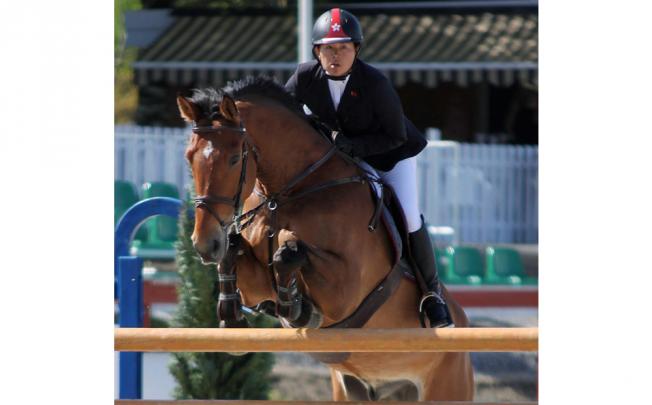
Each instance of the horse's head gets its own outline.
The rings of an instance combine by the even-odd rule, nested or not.
[[[234,100],[226,94],[221,95],[212,90],[201,90],[195,92],[192,98],[178,97],[177,102],[182,118],[193,125],[193,133],[185,155],[191,169],[197,195],[196,202],[195,226],[192,236],[193,245],[204,263],[220,262],[226,252],[228,234],[234,224],[234,217],[239,214],[239,209],[253,190],[256,170],[253,145],[248,137]]]

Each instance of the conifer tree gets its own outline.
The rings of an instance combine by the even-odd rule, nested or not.
[[[173,396],[177,399],[237,399],[266,400],[272,383],[270,375],[274,360],[272,353],[250,353],[240,356],[235,356],[225,353],[196,353],[173,353],[173,361],[169,368],[177,383]],[[180,214],[179,235],[177,243],[177,265],[181,281],[178,288],[179,305],[172,324],[173,327],[193,328],[215,328],[219,327],[215,289],[217,278],[217,271],[214,265],[203,265],[194,249],[190,238],[193,231],[194,221],[187,213],[192,209],[188,203]],[[262,316],[256,318],[248,317],[250,324],[255,327],[267,327],[274,323]]]

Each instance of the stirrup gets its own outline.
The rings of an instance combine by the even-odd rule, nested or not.
[[[437,303],[444,305],[446,305],[446,302],[442,299],[440,295],[433,291],[430,291],[425,294],[422,297],[419,304],[419,312],[423,314],[423,305],[425,301],[429,298],[434,298]]]
[[[428,291],[422,298],[419,304],[419,320],[422,328],[426,328],[426,313],[424,309],[424,305],[425,301],[429,298],[433,298],[436,304],[443,306],[446,313],[446,322],[451,322],[445,326],[439,326],[437,327],[454,328],[455,324],[449,312],[447,303],[442,299],[441,295],[433,291]],[[428,316],[428,320],[431,321],[431,320]],[[433,327],[432,323],[430,327]]]

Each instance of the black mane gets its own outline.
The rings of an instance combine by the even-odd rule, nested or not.
[[[225,93],[235,100],[242,100],[249,96],[260,96],[268,98],[278,102],[305,120],[306,118],[298,103],[290,93],[286,91],[283,85],[279,83],[274,79],[267,76],[249,76],[244,79],[227,83],[226,87],[217,90],[213,88],[194,89],[190,100],[199,107],[202,113],[202,118],[216,119],[219,115],[219,106]]]

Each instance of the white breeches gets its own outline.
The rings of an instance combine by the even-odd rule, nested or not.
[[[416,157],[411,157],[398,162],[392,170],[385,172],[379,170],[375,170],[384,182],[391,186],[400,202],[407,221],[408,232],[414,232],[420,229],[422,225],[418,204],[418,200],[417,177],[416,172],[417,166]],[[373,170],[366,162],[363,162],[364,166]]]

